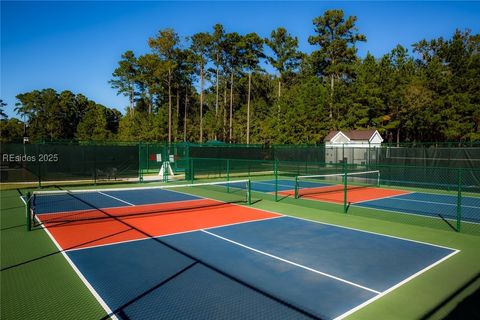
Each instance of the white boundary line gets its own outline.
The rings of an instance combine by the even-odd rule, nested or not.
[[[440,205],[453,206],[457,206],[457,204],[448,203],[431,201],[427,201],[421,200],[411,199],[395,198],[394,200],[406,201],[417,202],[432,204]],[[461,205],[462,209],[463,207],[467,208],[480,209],[480,207],[474,206],[465,205]],[[401,196],[400,194],[399,196]],[[375,200],[377,200],[376,198]]]
[[[400,237],[389,235],[348,227],[322,222],[293,216],[285,215],[281,216],[283,217],[292,218],[311,222],[321,224],[333,226],[345,229],[387,237],[401,240],[406,241],[428,245],[445,249],[452,250],[453,252],[423,269],[412,275],[386,290],[380,293],[376,296],[368,300],[354,308],[339,316],[333,320],[339,320],[351,314],[378,299],[389,293],[409,281],[432,268],[456,254],[460,252],[460,250],[451,248],[444,246],[439,245],[416,240],[408,239]],[[272,213],[275,213],[269,210],[259,209],[255,208],[255,209]],[[224,240],[229,241],[228,238]],[[203,231],[209,233],[211,232]]]
[[[333,320],[338,320],[342,319],[351,314],[361,309],[371,303],[384,296],[394,290],[413,279],[423,273],[427,271],[446,260],[461,251],[457,250],[448,255],[419,271],[407,278],[401,281],[393,286],[382,292],[378,295],[353,308],[339,316]]]
[[[244,248],[269,257],[289,264],[327,277],[333,279],[362,289],[368,291],[378,294],[380,294],[380,292],[364,286],[355,283],[323,272],[317,270],[291,261],[265,252],[248,246],[230,239],[221,236],[211,232],[204,230],[199,230],[210,235]]]
[[[371,231],[367,231],[350,227],[343,226],[324,222],[294,216],[284,215],[286,217],[293,218],[306,221],[332,226],[350,230],[359,231],[359,232],[373,234],[386,237],[412,242],[423,244],[437,247],[454,251],[459,250],[452,248],[448,247],[430,243],[421,241],[404,238],[386,234],[379,233]]]
[[[198,229],[183,231],[149,237],[144,237],[136,239],[121,241],[116,242],[112,243],[102,244],[84,247],[65,250],[66,252],[75,251],[79,251],[81,250],[108,246],[133,242],[145,240],[153,238],[161,238],[176,235],[196,232],[204,230],[208,230],[218,228],[225,227],[242,224],[274,219],[283,218],[279,213],[278,216],[265,218],[261,219],[245,221],[211,227]]]
[[[355,202],[350,205],[360,204],[362,203],[369,202],[379,200],[388,199],[397,197],[401,196],[416,193],[414,192],[405,192],[405,193],[393,195],[372,199],[360,201]]]
[[[131,206],[135,206],[136,205],[129,202],[125,201],[121,199],[110,195],[100,191],[98,191],[98,193],[111,198],[124,203]]]
[[[356,203],[351,204],[351,206],[355,206],[367,209],[378,211],[387,212],[391,212],[405,215],[409,215],[426,218],[442,220],[446,220],[455,222],[456,220],[457,219],[451,218],[442,218],[432,215],[423,214],[419,213],[414,213],[401,211],[397,211],[393,209],[389,209],[377,208],[363,205],[365,204],[363,203],[358,202]],[[480,224],[480,222],[475,222],[466,220],[462,218],[462,220],[461,218],[462,223],[475,224],[475,225]],[[432,213],[430,214],[434,214],[436,213]]]
[[[118,320],[116,316],[106,303],[96,291],[86,278],[76,266],[66,253],[66,251],[62,249],[51,233],[42,224],[42,228],[47,234],[51,240],[64,257],[81,280],[89,290],[98,302],[103,308],[111,319]]]

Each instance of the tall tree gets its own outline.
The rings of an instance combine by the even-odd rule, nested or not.
[[[150,47],[159,57],[162,61],[167,74],[166,80],[168,89],[168,142],[171,143],[172,141],[172,84],[173,74],[176,67],[176,59],[175,61],[176,50],[179,44],[180,39],[176,32],[172,29],[168,28],[163,30],[160,30],[155,38],[149,38],[148,43]]]
[[[250,142],[250,114],[251,92],[251,86],[252,76],[253,72],[261,70],[259,66],[260,59],[264,58],[265,56],[263,52],[263,39],[259,37],[256,33],[249,33],[243,37],[240,43],[241,57],[242,61],[242,65],[248,74],[248,82],[247,105],[247,117],[246,140],[247,144],[251,143]]]
[[[113,88],[117,89],[118,94],[122,94],[128,97],[130,105],[128,106],[133,113],[135,102],[136,92],[135,85],[137,80],[138,74],[138,70],[137,59],[132,51],[129,50],[122,54],[121,59],[118,64],[120,65],[114,70],[112,75],[113,79],[109,81],[112,87]]]
[[[205,71],[205,67],[208,61],[209,51],[210,46],[212,41],[210,34],[202,32],[194,34],[191,38],[191,44],[190,48],[193,53],[195,57],[195,64],[196,64],[200,79],[200,143],[203,142],[203,106],[204,102],[203,97],[204,89]]]
[[[278,82],[278,99],[281,95],[282,79],[289,74],[293,73],[299,66],[302,55],[298,50],[298,38],[290,35],[285,28],[280,27],[271,32],[270,38],[266,38],[265,42],[269,48],[273,51],[273,56],[267,56],[269,63],[277,70],[279,75]]]
[[[366,37],[362,34],[358,33],[355,24],[357,18],[353,16],[345,18],[343,10],[326,10],[324,15],[316,18],[313,21],[317,35],[308,37],[308,40],[311,45],[318,45],[320,48],[312,53],[312,57],[316,66],[317,72],[322,75],[330,78],[330,109],[329,116],[332,120],[334,111],[334,86],[335,80],[339,80],[343,76],[348,76],[352,71],[353,63],[357,60],[355,43],[359,41],[366,41]],[[338,121],[338,111],[336,115]]]
[[[1,98],[0,100],[0,120],[6,120],[8,117],[6,113],[4,111],[4,107],[8,106],[7,105]]]
[[[219,83],[221,62],[222,62],[223,45],[225,34],[223,26],[220,24],[216,24],[213,28],[213,32],[211,36],[210,51],[210,59],[213,63],[215,68],[215,89],[216,93],[215,106],[215,112],[216,116],[218,115],[219,103]]]
[[[139,95],[144,104],[146,104],[148,113],[150,116],[154,110],[155,100],[160,100],[160,103],[163,102],[163,94],[164,92],[162,84],[162,80],[164,77],[163,73],[162,62],[156,54],[146,54],[138,57],[138,74],[136,80],[139,90]]]
[[[241,67],[240,50],[240,45],[242,40],[242,36],[235,32],[231,33],[227,33],[225,36],[224,45],[224,64],[230,76],[229,85],[230,83],[229,97],[230,95],[229,104],[229,142],[232,142],[233,132],[233,93],[234,81],[236,74],[240,72]]]
[[[101,105],[91,102],[84,115],[78,125],[76,129],[75,137],[79,140],[93,140],[97,141],[111,139],[115,136],[111,129],[115,130],[115,125],[118,129],[118,124],[112,123],[118,121],[116,111],[111,110]]]

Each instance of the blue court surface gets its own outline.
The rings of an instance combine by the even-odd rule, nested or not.
[[[410,279],[431,268],[457,252],[453,249],[294,218],[282,216],[276,218],[188,232],[161,237],[67,251],[67,255],[90,284],[92,289],[105,308],[120,319],[304,319],[315,318],[328,319],[341,318],[382,296]]]
[[[414,214],[438,218],[450,219],[454,220],[457,219],[457,196],[416,192],[402,195],[356,203],[351,205],[381,210],[398,212],[408,214]],[[480,197],[471,197],[463,196],[461,202],[461,220],[474,223],[480,223]],[[252,181],[251,186],[252,191],[265,192],[275,192],[275,180],[267,180],[265,181]],[[295,184],[294,180],[278,179],[278,191],[286,191],[295,189]],[[331,184],[302,181],[302,188],[316,188],[326,186],[331,186]]]
[[[261,181],[251,181],[251,190],[259,192],[266,192],[268,193],[275,192],[275,188],[276,180],[263,180]],[[286,179],[278,179],[278,191],[285,191],[294,190],[295,186],[295,181]],[[330,186],[331,184],[322,183],[318,182],[314,182],[302,181],[302,187],[305,188],[311,187],[313,188],[325,186]]]
[[[111,208],[137,205],[152,204],[160,202],[164,203],[182,201],[201,199],[200,197],[170,190],[156,189],[147,189],[130,190],[128,189],[122,190],[86,192],[74,192],[54,194],[55,193],[36,196],[33,205],[36,210],[36,214],[60,212],[66,212],[78,210],[89,210],[93,208]]]
[[[392,211],[409,214],[414,214],[438,218],[450,219],[454,220],[457,219],[457,196],[434,194],[416,192],[387,198],[368,201],[354,204],[356,206],[388,211]],[[480,198],[468,197],[463,196],[461,200],[461,220],[474,223],[480,223]]]

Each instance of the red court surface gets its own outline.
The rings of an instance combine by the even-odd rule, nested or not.
[[[196,230],[238,223],[278,217],[279,215],[246,207],[204,199],[178,203],[173,203],[102,209],[84,211],[89,216],[82,219],[93,217],[98,219],[99,216],[108,217],[103,219],[63,222],[50,222],[53,215],[57,221],[62,221],[62,214],[68,220],[74,214],[80,216],[82,212],[69,212],[37,215],[38,219],[42,222],[58,243],[62,249],[67,250],[95,246],[159,236]],[[190,208],[184,208],[190,204]]]
[[[355,203],[379,199],[382,198],[406,194],[410,192],[405,191],[388,189],[373,187],[364,187],[360,188],[352,189],[347,190],[347,203]],[[344,202],[344,191],[342,186],[329,186],[313,188],[308,188],[307,192],[310,194],[300,194],[300,199],[306,199],[343,204]],[[294,195],[294,191],[284,191],[279,194],[292,196]]]

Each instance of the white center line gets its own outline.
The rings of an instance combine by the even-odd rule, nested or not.
[[[210,235],[239,246],[247,249],[267,256],[278,260],[312,272],[334,279],[365,290],[372,292],[376,294],[380,294],[380,292],[372,289],[352,282],[332,275],[313,269],[285,259],[279,257],[259,250],[248,246],[227,238],[221,236],[206,230],[201,230],[201,231]]]
[[[97,192],[103,195],[114,199],[118,201],[122,202],[131,206],[135,206],[135,205],[129,202],[125,201],[121,199],[105,193],[100,191]]]

